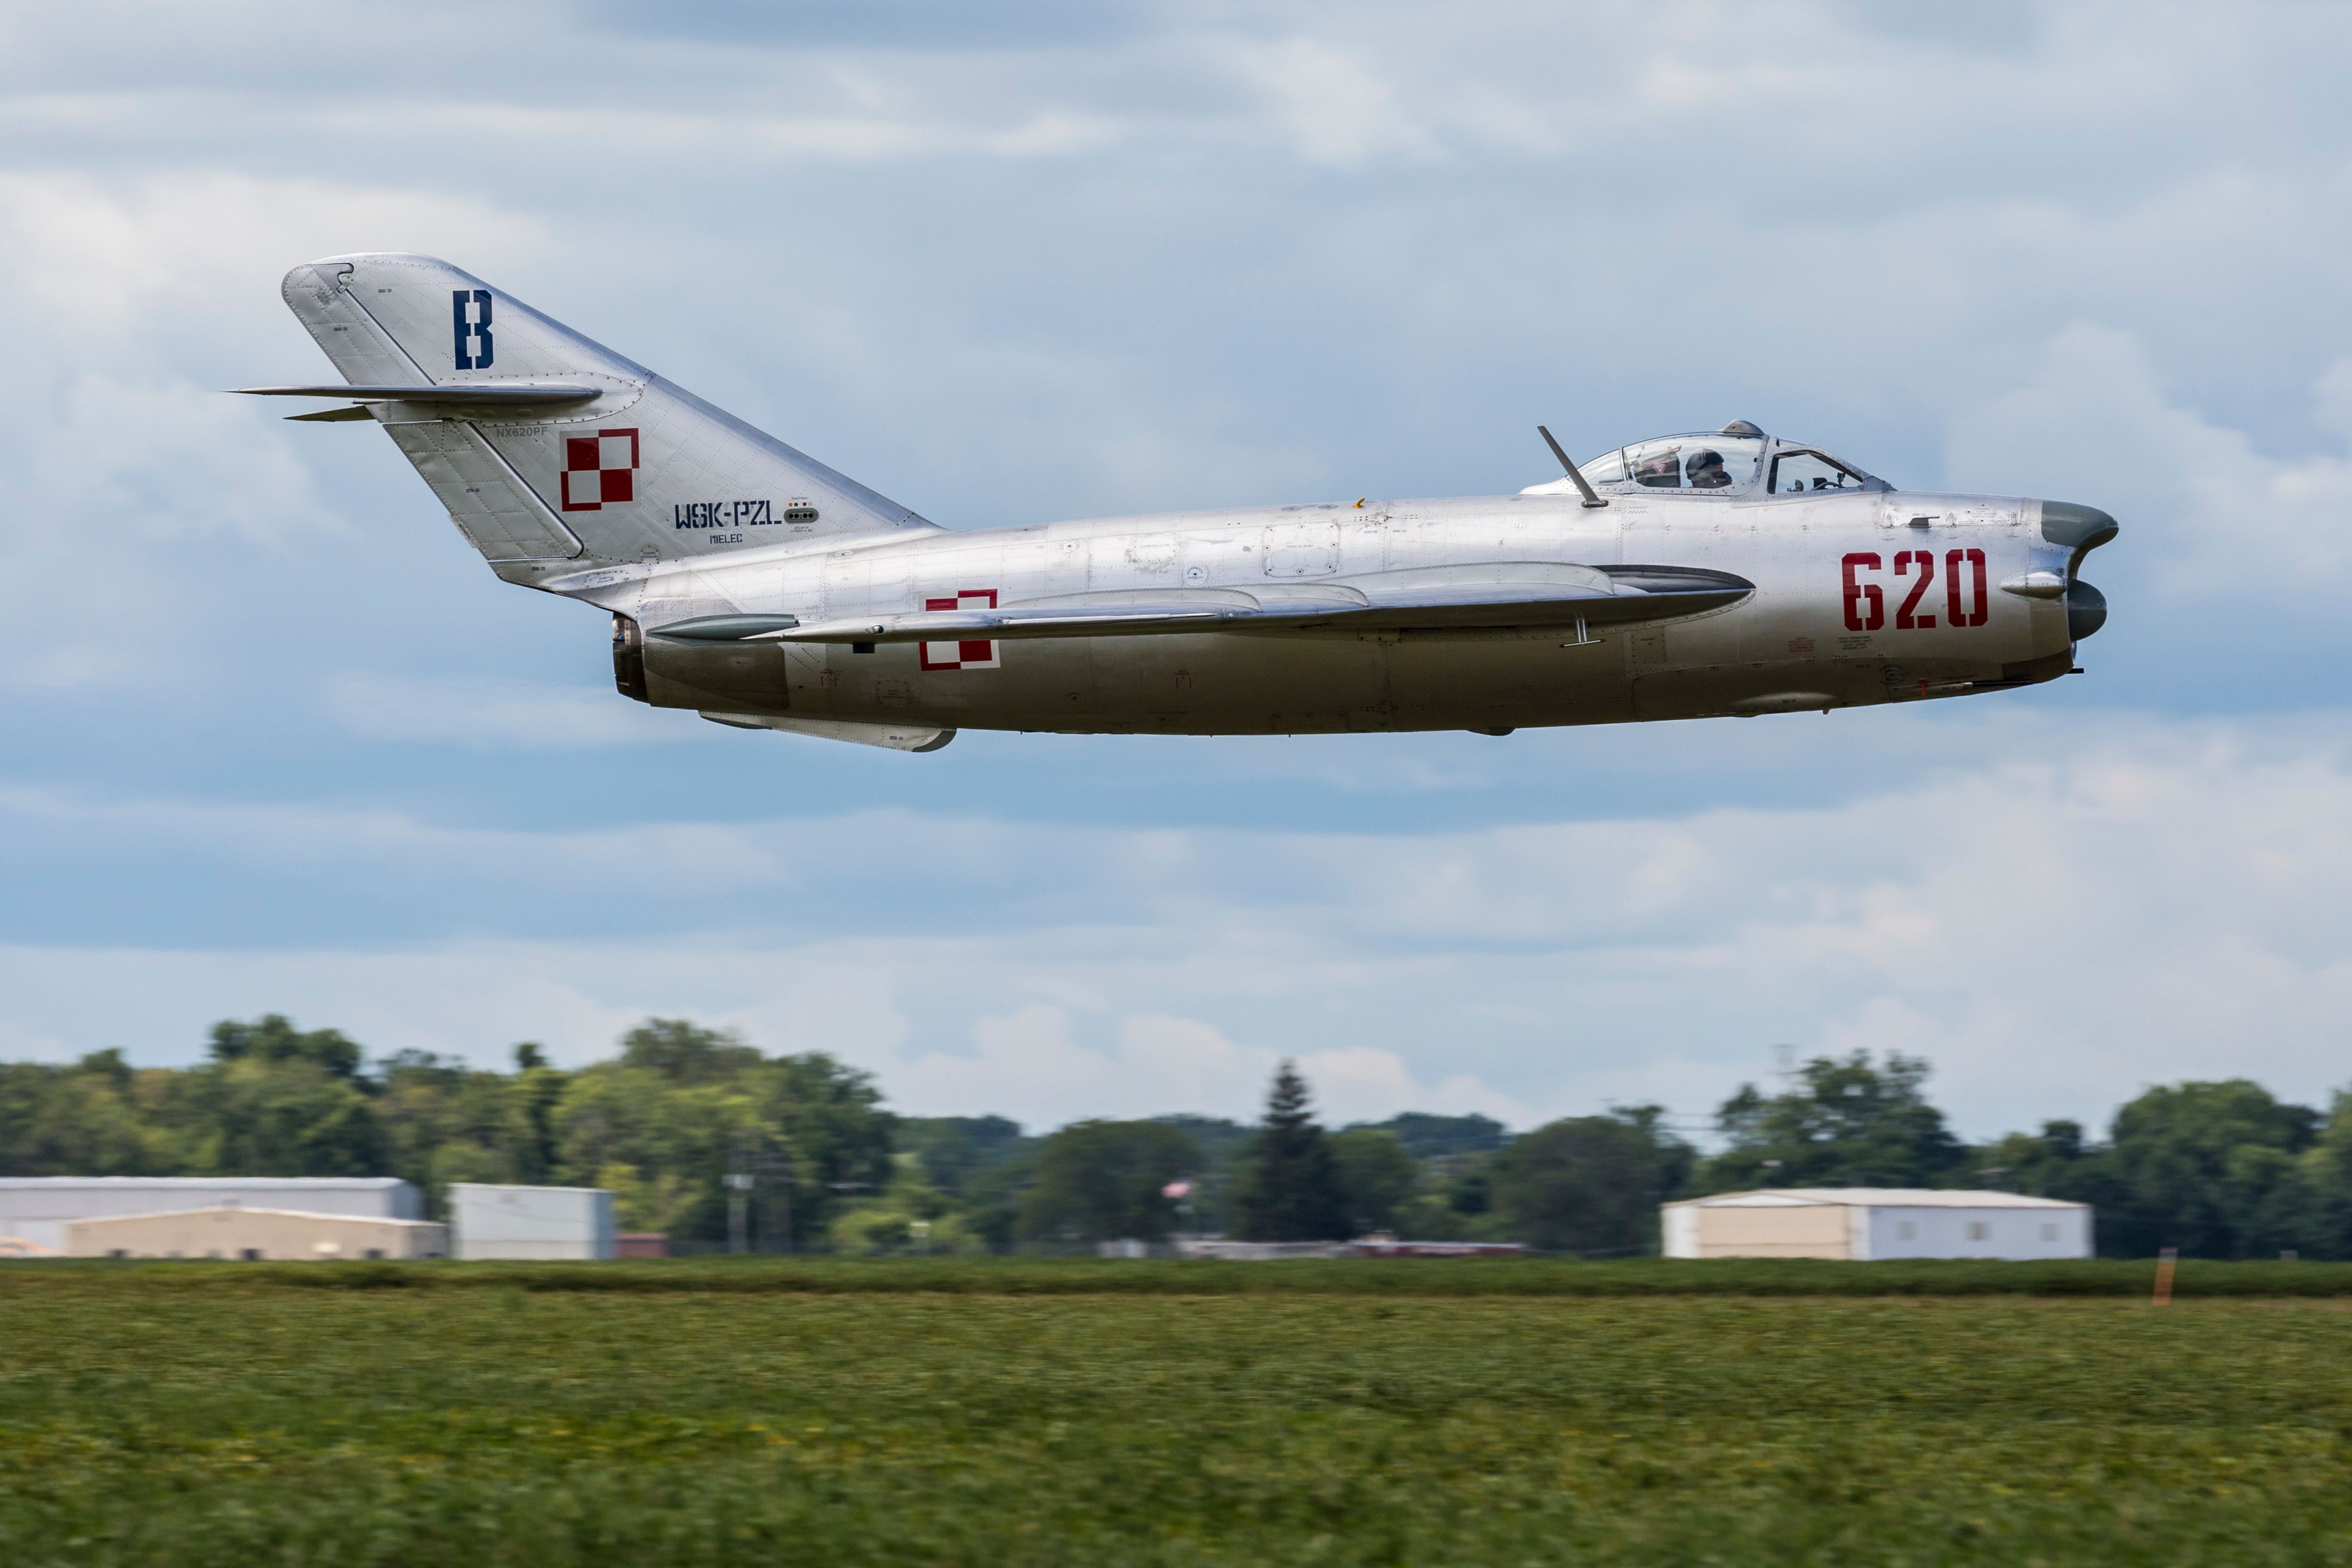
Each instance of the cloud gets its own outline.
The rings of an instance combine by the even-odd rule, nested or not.
[[[2032,382],[1957,418],[1948,429],[1947,467],[1957,477],[2000,474],[2010,485],[2054,497],[2092,498],[2132,523],[2132,555],[2147,562],[2146,580],[2167,600],[2210,605],[2217,585],[2258,572],[2266,608],[2300,598],[2335,605],[2352,571],[2352,449],[2289,455],[2262,451],[2251,434],[2217,423],[2173,399],[2135,334],[2084,322],[2061,330],[2046,346]],[[2352,361],[2338,360],[2321,375],[2311,392],[2315,423],[2352,442]]]
[[[352,247],[355,239],[467,230],[505,248],[525,242],[530,226],[450,200],[215,173],[173,179],[0,172],[0,329],[11,344],[10,374],[0,387],[0,464],[10,502],[0,513],[0,543],[12,581],[36,586],[15,601],[21,657],[0,666],[0,684],[49,690],[171,689],[205,663],[188,655],[248,605],[254,578],[300,550],[362,538],[344,496],[317,480],[310,454],[269,411],[220,389],[285,379],[299,340],[277,297],[276,279],[293,259]],[[300,434],[334,439],[343,427],[306,426]]]
[[[983,1017],[972,1024],[971,1054],[931,1052],[896,1061],[882,1074],[897,1103],[910,1113],[969,1113],[973,1105],[1022,1105],[1033,1124],[1051,1125],[1087,1117],[1135,1118],[1181,1111],[1253,1120],[1283,1052],[1266,1047],[1236,1045],[1216,1025],[1196,1019],[1147,1012],[1118,1018],[1101,1046],[1082,1044],[1070,1009],[1037,1003],[1008,1015]],[[1522,1124],[1531,1119],[1528,1107],[1486,1088],[1473,1074],[1452,1074],[1438,1082],[1420,1082],[1399,1052],[1363,1047],[1344,1047],[1290,1052],[1313,1088],[1319,1113],[1333,1123],[1381,1119],[1405,1110],[1486,1113]]]
[[[1699,1117],[1783,1040],[1803,1051],[1905,1049],[1938,1064],[1940,1096],[1978,1133],[2063,1113],[2095,1121],[2145,1082],[2244,1073],[2313,1098],[2344,1077],[2337,1044],[2352,1013],[2352,764],[2339,721],[2314,727],[2104,726],[2048,758],[1940,772],[1832,808],[1709,808],[1679,815],[1386,835],[1024,826],[894,815],[619,828],[594,835],[433,831],[390,817],[318,817],[295,830],[268,815],[42,804],[39,834],[87,874],[75,846],[101,835],[134,860],[147,842],[219,841],[263,868],[253,894],[215,882],[214,922],[273,886],[320,921],[301,951],[26,943],[0,953],[0,1025],[79,1050],[126,1043],[144,1057],[192,1046],[211,1017],[275,1008],[352,1029],[380,1051],[410,1044],[492,1058],[526,1035],[584,1061],[642,1012],[681,1012],[742,1026],[772,1048],[828,1049],[873,1070],[912,1108],[1001,1112],[1034,1121],[1181,1109],[1245,1112],[1278,1055],[1298,1056],[1335,1114],[1374,1117],[1401,1108],[1480,1109],[1515,1122],[1651,1100]],[[547,924],[530,909],[572,897],[568,937],[499,936]],[[374,940],[361,891],[414,906]]]
[[[330,679],[323,694],[329,716],[353,734],[378,740],[445,742],[481,750],[539,749],[574,750],[641,744],[669,744],[689,735],[693,715],[615,701],[610,692],[488,677],[470,679],[406,679],[356,671]]]

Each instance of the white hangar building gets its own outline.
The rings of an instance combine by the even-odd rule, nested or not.
[[[227,1207],[247,1207],[414,1221],[422,1218],[421,1196],[415,1186],[396,1178],[144,1177],[146,1176],[0,1178],[0,1240],[12,1239],[41,1252],[64,1253],[68,1246],[68,1227],[73,1220]]]
[[[615,1195],[605,1189],[453,1183],[447,1192],[454,1255],[461,1260],[591,1260],[616,1257]]]
[[[2089,1205],[1993,1191],[1874,1188],[1786,1188],[1721,1194],[1662,1205],[1664,1252],[1669,1258],[1804,1258],[1851,1260],[1924,1259],[2053,1260],[2093,1256],[2093,1213]]]

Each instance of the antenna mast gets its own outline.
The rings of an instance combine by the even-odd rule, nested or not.
[[[1605,498],[1600,497],[1548,429],[1539,423],[1538,430],[1582,497],[1582,506],[1588,508],[1602,507],[1609,504]]]

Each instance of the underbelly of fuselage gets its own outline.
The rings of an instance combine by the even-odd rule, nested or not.
[[[1780,659],[1709,657],[1708,639],[1668,627],[1614,628],[1580,643],[1559,632],[1409,632],[1381,636],[1191,634],[929,644],[732,645],[705,650],[657,643],[648,649],[649,697],[656,706],[906,726],[1076,733],[1277,734],[1536,727],[1828,709],[1951,695],[2034,682],[2063,672],[2064,658],[2005,664],[1973,659],[1872,656],[1815,657],[1806,649]]]

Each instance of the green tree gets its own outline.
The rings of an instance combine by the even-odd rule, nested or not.
[[[1346,1216],[1348,1235],[1358,1235],[1395,1229],[1401,1208],[1412,1195],[1420,1182],[1423,1168],[1395,1133],[1371,1127],[1354,1127],[1330,1135],[1328,1141]]]
[[[1941,1112],[1927,1102],[1922,1089],[1930,1071],[1926,1061],[1892,1052],[1875,1067],[1865,1051],[1843,1059],[1814,1058],[1799,1070],[1795,1087],[1770,1097],[1746,1084],[1719,1108],[1717,1122],[1727,1145],[1703,1166],[1700,1186],[1706,1192],[1764,1186],[1824,1186],[1921,1187],[1938,1186],[1965,1165],[1969,1152],[1948,1130]]]
[[[333,1029],[299,1032],[285,1016],[273,1013],[251,1021],[222,1020],[211,1031],[210,1054],[215,1061],[310,1062],[331,1076],[348,1082],[359,1080],[363,1058],[362,1047]]]
[[[511,1075],[470,1068],[461,1060],[406,1050],[381,1062],[376,1078],[375,1113],[383,1129],[392,1172],[425,1190],[429,1214],[443,1214],[447,1186],[455,1181],[545,1183],[551,1168],[550,1111],[562,1077],[541,1068]]]
[[[796,1052],[771,1058],[747,1078],[760,1127],[760,1146],[789,1180],[788,1202],[795,1249],[824,1235],[834,1207],[855,1196],[880,1190],[895,1178],[896,1116],[885,1108],[871,1076],[821,1052]]]
[[[1165,1113],[1150,1118],[1182,1132],[1201,1152],[1202,1162],[1191,1193],[1183,1199],[1180,1220],[1182,1228],[1194,1233],[1223,1234],[1235,1230],[1232,1202],[1234,1186],[1248,1160],[1256,1135],[1255,1126],[1230,1119],[1189,1113]]]
[[[1024,1138],[1021,1148],[1000,1162],[984,1167],[967,1181],[957,1195],[957,1210],[964,1228],[982,1247],[998,1251],[1011,1250],[1021,1238],[1023,1205],[1035,1180],[1036,1165],[1045,1139]]]
[[[2313,1229],[2317,1242],[2313,1255],[2340,1259],[2352,1258],[2352,1087],[2336,1092],[2328,1114],[2301,1157],[2301,1176],[2309,1197]]]
[[[195,1175],[286,1176],[369,1176],[385,1174],[389,1160],[383,1132],[369,1096],[352,1076],[300,1055],[232,1054],[176,1076],[164,1113],[178,1135],[178,1168]]]
[[[169,1134],[153,1122],[151,1104],[158,1075],[134,1073],[115,1049],[90,1053],[73,1065],[0,1064],[0,1176],[114,1175],[170,1175],[178,1169]]]
[[[590,1185],[614,1193],[617,1228],[624,1231],[677,1233],[686,1229],[685,1221],[701,1195],[689,1187],[686,1178],[673,1174],[648,1179],[637,1166],[625,1161],[614,1161],[598,1169]]]
[[[1694,1150],[1664,1130],[1662,1107],[1642,1106],[1552,1122],[1510,1143],[1494,1158],[1492,1192],[1507,1235],[1539,1249],[1583,1255],[1619,1256],[1656,1249],[1659,1205],[1682,1189],[1694,1166]]]
[[[2118,1200],[2095,1220],[2105,1246],[2125,1256],[2147,1256],[2161,1246],[2178,1246],[2185,1255],[2230,1259],[2270,1255],[2287,1248],[2318,1253],[2331,1249],[2324,1197],[2310,1183],[2305,1157],[2321,1140],[2321,1117],[2308,1107],[2281,1103],[2259,1085],[2243,1079],[2154,1087],[2120,1109],[2112,1126],[2112,1162]]]
[[[1202,1153],[1183,1133],[1160,1122],[1092,1120],[1072,1124],[1045,1137],[1035,1156],[1033,1183],[1020,1203],[1019,1234],[1028,1240],[1087,1242],[1127,1238],[1155,1241],[1167,1236],[1176,1218],[1175,1201],[1163,1194],[1166,1185],[1199,1169]]]
[[[709,1030],[688,1020],[656,1017],[629,1030],[621,1040],[621,1067],[653,1073],[671,1083],[685,1086],[736,1083],[762,1062],[760,1052],[730,1031]]]
[[[725,1176],[740,1163],[757,1167],[759,1246],[802,1248],[822,1239],[841,1204],[880,1190],[892,1180],[893,1123],[869,1077],[819,1052],[768,1058],[735,1035],[678,1019],[654,1019],[624,1037],[621,1057],[567,1076],[549,1114],[558,1180],[591,1184],[600,1172],[625,1165],[646,1195],[639,1212],[662,1215],[664,1228],[684,1239],[717,1241],[729,1233]]]
[[[1190,1138],[1212,1166],[1226,1166],[1244,1155],[1255,1134],[1252,1126],[1226,1118],[1183,1113],[1157,1115],[1150,1119],[1173,1127]]]
[[[2121,1199],[2111,1149],[2090,1141],[2080,1123],[2062,1119],[2045,1122],[2039,1134],[2010,1134],[1979,1148],[1968,1176],[1969,1183],[2027,1195],[2087,1203],[2095,1210],[2095,1229],[2104,1230],[2102,1218],[2118,1210]]]
[[[1503,1147],[1509,1135],[1503,1124],[1482,1114],[1446,1115],[1407,1111],[1379,1123],[1353,1124],[1348,1131],[1370,1130],[1392,1134],[1416,1160],[1494,1153]]]
[[[723,1083],[684,1085],[640,1067],[616,1061],[594,1064],[575,1075],[555,1108],[559,1179],[570,1184],[593,1185],[598,1174],[616,1166],[630,1166],[650,1189],[665,1195],[656,1228],[686,1238],[719,1240],[729,1233],[724,1180],[738,1152],[760,1145],[760,1118],[752,1095]]]
[[[531,1185],[551,1184],[558,1165],[558,1138],[554,1116],[570,1075],[550,1066],[536,1047],[526,1043],[516,1048],[517,1070],[510,1089],[517,1141],[511,1150],[510,1162],[517,1181]]]
[[[1233,1194],[1233,1208],[1242,1239],[1271,1241],[1335,1239],[1347,1234],[1349,1218],[1338,1172],[1325,1133],[1311,1114],[1308,1088],[1290,1060],[1282,1061],[1269,1092],[1266,1109]]]
[[[893,1178],[878,1195],[849,1203],[833,1219],[829,1232],[834,1249],[843,1252],[940,1254],[982,1250],[985,1247],[948,1197],[931,1183],[920,1155],[904,1150],[895,1156]]]
[[[1024,1137],[1020,1124],[1001,1116],[898,1117],[895,1124],[896,1151],[915,1155],[921,1161],[927,1179],[950,1197],[960,1193],[966,1182],[984,1169],[1019,1155],[1036,1141]]]

